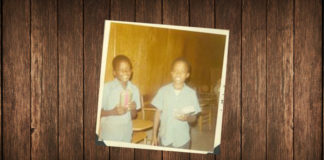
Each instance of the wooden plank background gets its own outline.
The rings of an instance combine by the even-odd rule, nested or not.
[[[31,0],[27,1],[11,0],[2,0],[0,4],[1,16],[0,26],[1,70],[1,104],[0,159],[174,159],[280,159],[323,159],[323,120],[323,59],[322,0],[314,0],[172,0]],[[179,25],[230,29],[230,35],[221,148],[221,154],[217,156],[108,147],[96,146],[94,142],[103,32],[105,19]]]

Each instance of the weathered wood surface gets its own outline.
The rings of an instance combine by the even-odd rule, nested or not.
[[[293,1],[268,1],[267,8],[267,55],[266,60],[267,68],[266,76],[267,82],[267,95],[266,99],[267,105],[267,159],[278,159],[279,156],[282,159],[293,159]]]
[[[323,49],[321,33],[322,24],[321,19],[322,1],[318,0],[307,1],[297,0],[295,2],[295,26],[294,49],[294,85],[293,83],[294,91],[294,135],[293,141],[294,147],[294,159],[323,159],[323,122],[321,117],[323,112],[323,99],[322,95],[323,91],[321,86],[323,81],[322,68],[322,57],[321,53]]]
[[[253,0],[251,1],[243,0],[242,4],[242,68],[241,72],[242,76],[242,100],[242,141],[242,159],[256,160],[259,159],[266,159],[266,148],[267,144],[266,137],[267,118],[266,109],[266,91],[267,87],[266,80],[266,25],[267,0]]]
[[[95,126],[97,117],[97,113],[98,95],[100,74],[101,62],[102,46],[103,42],[104,22],[105,19],[109,19],[110,11],[110,0],[102,0],[98,1],[86,0],[84,2],[84,30],[83,34],[84,38],[83,44],[84,46],[83,50],[84,60],[84,122],[84,159],[107,159],[109,156],[109,148],[107,147],[99,146],[95,144],[94,137],[96,136],[95,131]]]
[[[31,3],[31,58],[31,128],[31,159],[58,159],[58,116],[58,74],[57,31],[57,0],[46,1],[38,0],[33,0]]]
[[[83,77],[84,79],[83,61],[83,0],[73,0],[69,1],[63,0],[58,0],[58,69],[59,73],[58,92],[59,105],[58,109],[59,111],[58,117],[59,159],[82,159],[84,154],[84,137],[83,135],[84,131],[83,127],[84,121],[83,117],[84,115],[83,107],[84,101],[84,88]]]
[[[84,0],[50,0],[46,1],[36,0],[27,1],[1,0],[1,80],[1,122],[0,141],[1,159],[190,159],[323,159],[323,97],[322,0],[305,1],[301,0],[290,1],[244,0],[177,0],[102,0],[98,1]],[[94,142],[101,57],[103,28],[105,19],[215,28],[230,29],[230,34],[221,148],[221,154],[217,156],[146,150],[96,146]]]
[[[30,111],[31,107],[31,72],[30,41],[30,1],[4,0],[2,3],[2,61],[2,104],[2,145],[2,159],[30,159],[31,155],[30,148],[31,150],[31,115]]]

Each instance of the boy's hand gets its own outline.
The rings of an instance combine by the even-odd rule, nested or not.
[[[137,115],[136,106],[136,104],[133,100],[132,102],[126,105],[126,106],[129,112],[130,110],[132,118],[133,119],[135,119]]]
[[[177,119],[183,121],[187,121],[187,115],[185,114],[180,115],[176,116]]]
[[[152,141],[152,143],[151,144],[155,146],[159,145],[159,139],[155,136],[153,136]]]
[[[136,103],[133,101],[127,105],[126,108],[128,108],[129,112],[131,110],[136,110]]]
[[[102,109],[101,110],[100,118],[105,117],[109,115],[109,111]]]
[[[125,114],[128,110],[126,107],[120,106],[118,104],[115,108],[115,112],[116,110],[117,115],[121,115]]]
[[[196,115],[186,114],[184,114],[176,117],[177,119],[182,121],[186,121],[190,122],[190,123],[195,121],[196,119]]]
[[[106,111],[103,109],[101,109],[100,118],[104,117],[104,114],[102,114]]]
[[[192,123],[196,121],[197,116],[195,115],[194,115],[191,114],[187,116],[187,121],[190,123]]]

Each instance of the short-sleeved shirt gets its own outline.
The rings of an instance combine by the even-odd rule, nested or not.
[[[132,123],[131,114],[132,113],[128,112],[122,115],[116,115],[106,116],[101,118],[101,129],[100,136],[103,140],[118,141],[127,142],[131,142],[132,134]],[[121,84],[117,78],[112,81],[104,84],[103,93],[102,105],[102,109],[107,110],[111,110],[113,109],[119,104],[120,100],[120,93],[124,90]],[[133,100],[136,104],[136,109],[140,109],[141,108],[140,99],[139,89],[133,84],[129,81],[128,81],[126,89],[131,91],[133,95],[132,98],[132,102]]]
[[[198,100],[197,96],[196,91],[185,85],[184,86],[178,95],[175,92],[172,83],[161,87],[154,98],[153,97],[152,104],[159,110],[161,110],[159,134],[160,139],[163,146],[171,145],[175,147],[179,147],[187,143],[190,139],[190,129],[189,125],[187,121],[182,121],[175,118],[175,111],[180,109],[184,107],[192,106],[194,108],[195,114],[199,113],[201,110]]]

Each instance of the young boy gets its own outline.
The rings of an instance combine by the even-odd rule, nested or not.
[[[185,84],[186,79],[190,76],[190,65],[186,60],[182,58],[177,58],[172,64],[172,69],[171,73],[172,79],[172,83],[166,85],[160,88],[157,94],[152,101],[152,105],[153,105],[158,109],[155,113],[154,123],[153,130],[152,145],[157,145],[161,144],[162,146],[189,149],[190,147],[190,130],[189,123],[196,121],[196,114],[201,111],[196,93],[196,92]],[[180,114],[179,116],[179,111],[186,108],[191,108],[190,114]],[[159,124],[159,134],[157,134]]]
[[[131,62],[127,56],[121,55],[117,55],[113,60],[112,64],[113,70],[113,74],[115,78],[113,81],[109,82],[104,85],[101,115],[101,127],[99,137],[104,140],[117,141],[127,142],[131,142],[132,136],[132,118],[136,118],[136,110],[140,108],[140,96],[138,88],[133,84],[129,81],[131,77],[132,73],[132,66]],[[121,93],[126,91],[131,92],[132,96],[129,96],[129,102],[131,103],[125,104],[120,104],[120,99]]]

